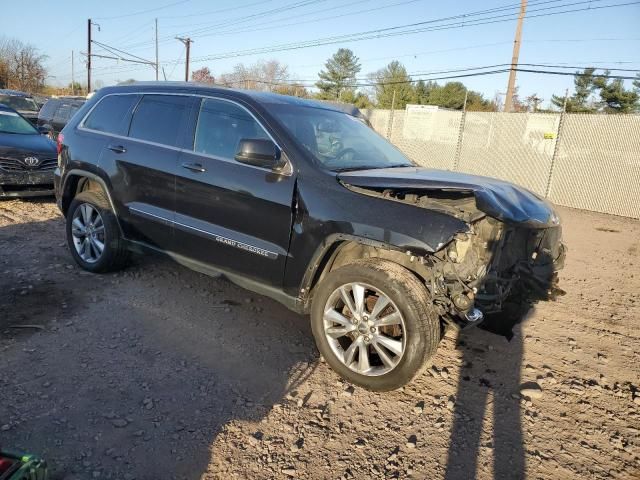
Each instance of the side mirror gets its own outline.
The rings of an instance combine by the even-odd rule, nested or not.
[[[53,130],[52,126],[48,124],[43,124],[45,125],[38,126],[37,129],[42,135],[48,135],[52,134]]]
[[[254,166],[276,170],[284,166],[284,162],[282,158],[280,149],[276,146],[274,142],[268,139],[241,139],[239,143],[237,152],[235,156],[236,161]]]

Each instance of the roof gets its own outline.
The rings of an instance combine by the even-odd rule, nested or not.
[[[23,97],[32,97],[28,93],[20,91],[8,89],[0,89],[0,95],[18,96]]]
[[[145,90],[162,89],[164,92],[169,90],[199,92],[209,92],[213,94],[227,94],[231,93],[238,98],[250,99],[261,104],[268,105],[268,104],[293,105],[310,107],[336,111],[346,113],[344,109],[332,104],[313,100],[267,92],[251,90],[235,89],[194,82],[157,81],[150,81],[146,82],[136,82],[109,87],[105,87],[100,91],[111,92],[134,90]]]

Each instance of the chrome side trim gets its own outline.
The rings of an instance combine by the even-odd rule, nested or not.
[[[134,207],[128,207],[130,211],[137,215],[161,221],[163,223],[175,226],[184,230],[185,229],[197,232],[212,238],[217,242],[231,247],[236,248],[271,259],[277,259],[280,255],[275,252],[258,247],[199,228],[179,222],[154,214],[142,210]]]

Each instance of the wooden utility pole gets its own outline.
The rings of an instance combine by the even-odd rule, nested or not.
[[[527,0],[521,0],[520,11],[515,35],[512,58],[509,77],[504,110],[506,112],[512,111],[513,105],[513,97],[515,89],[516,77],[516,71],[519,59],[519,55],[521,40],[523,19],[525,17],[527,5]]]
[[[190,54],[190,44],[194,41],[188,37],[184,38],[185,37],[175,37],[184,44],[186,48],[186,54],[185,77],[185,81],[188,82],[189,80],[189,76]]]
[[[156,17],[155,22],[155,70],[156,76],[155,74],[155,78],[157,82],[159,79],[159,71],[158,50],[158,20]]]
[[[92,59],[91,50],[92,41],[91,38],[91,19],[88,19],[87,28],[88,28],[87,57],[87,94],[91,92],[91,57]]]
[[[72,49],[71,56],[71,81],[72,89],[71,87],[72,93],[72,95],[75,95],[75,85],[74,66],[74,52]]]

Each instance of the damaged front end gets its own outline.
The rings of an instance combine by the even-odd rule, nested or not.
[[[469,225],[469,231],[458,235],[442,249],[425,258],[429,272],[429,288],[436,302],[440,303],[445,318],[462,327],[479,321],[483,315],[502,312],[509,303],[530,304],[540,300],[552,299],[562,291],[558,288],[558,270],[563,267],[565,248],[561,241],[561,229],[560,225],[537,229],[508,224],[490,217],[486,216]]]
[[[558,287],[558,272],[563,266],[566,250],[561,240],[562,231],[558,217],[550,204],[529,191],[503,181],[452,173],[454,180],[446,182],[442,177],[437,179],[438,184],[425,189],[424,180],[416,184],[411,176],[385,179],[377,185],[369,178],[349,179],[349,184],[342,178],[347,188],[363,193],[454,216],[467,224],[467,230],[457,233],[448,242],[435,246],[433,252],[420,257],[416,271],[423,277],[442,318],[451,325],[463,328],[480,323],[484,316],[506,311],[510,305],[530,305],[536,301],[553,299],[562,292]]]

